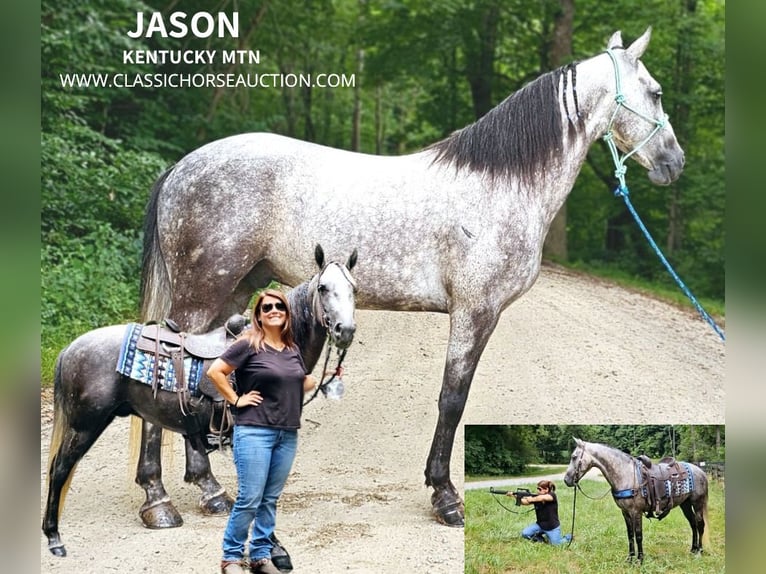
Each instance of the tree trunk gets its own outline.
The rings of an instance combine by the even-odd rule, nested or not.
[[[559,9],[555,16],[548,53],[548,62],[551,69],[558,68],[569,60],[572,54],[572,43],[574,12],[574,0],[559,0]],[[566,203],[564,203],[552,222],[544,243],[543,250],[544,257],[565,261],[568,257],[567,235],[566,228],[567,224]]]
[[[492,91],[494,80],[494,66],[500,8],[497,2],[491,2],[483,11],[480,17],[477,33],[478,40],[471,50],[472,42],[468,43],[467,51],[469,62],[466,73],[471,92],[475,118],[479,119],[493,108]]]
[[[685,0],[682,4],[681,24],[677,37],[679,38],[676,50],[676,72],[673,76],[675,79],[674,92],[678,97],[672,111],[673,125],[679,143],[687,141],[692,130],[691,121],[691,113],[689,101],[682,96],[694,93],[695,80],[693,64],[694,60],[693,54],[694,46],[688,43],[688,38],[693,36],[684,30],[684,25],[693,26],[697,0]],[[683,193],[683,178],[672,184],[669,195],[668,216],[668,231],[666,245],[668,254],[672,254],[683,247],[683,213],[681,200]]]
[[[361,139],[361,89],[360,82],[356,81],[354,86],[353,97],[352,122],[351,147],[351,151],[360,151]],[[356,54],[356,78],[362,78],[364,59],[364,51],[360,47]]]

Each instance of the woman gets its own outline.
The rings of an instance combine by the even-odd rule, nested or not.
[[[233,444],[233,452],[238,480],[238,493],[224,534],[221,570],[223,574],[241,574],[246,572],[245,548],[251,524],[253,528],[249,545],[250,571],[254,573],[280,574],[270,559],[272,545],[269,539],[275,528],[276,504],[292,466],[297,447],[297,431],[299,427],[304,393],[315,389],[318,381],[307,372],[299,351],[294,343],[287,300],[284,294],[275,290],[266,290],[259,295],[253,308],[251,328],[229,347],[210,367],[206,373],[227,401],[236,408]],[[227,377],[236,371],[236,391]]]
[[[558,506],[554,483],[547,480],[540,480],[537,486],[537,495],[520,497],[520,504],[525,505],[534,504],[536,518],[536,522],[526,527],[522,532],[523,538],[537,542],[544,542],[546,537],[551,544],[558,545],[571,539],[571,535],[562,536],[558,514]],[[508,496],[514,496],[514,492],[508,492]]]

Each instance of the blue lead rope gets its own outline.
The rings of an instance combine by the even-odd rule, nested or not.
[[[628,105],[622,92],[620,72],[616,56],[610,48],[605,51],[612,61],[615,74],[615,101],[616,105],[603,138],[611,154],[615,167],[615,177],[619,180],[619,185],[615,191],[615,195],[623,198],[627,207],[650,244],[654,249],[663,264],[681,289],[691,301],[704,320],[708,322],[725,343],[725,335],[712,318],[703,308],[677,274],[664,256],[632,205],[629,199],[629,192],[625,180],[626,167],[625,160],[638,151],[656,134],[667,125],[667,116],[657,119],[650,118]],[[611,129],[618,112],[622,107],[654,125],[654,129],[631,151],[620,157]]]
[[[661,251],[634,208],[629,198],[629,191],[626,185],[619,185],[614,192],[615,196],[622,197],[628,209],[632,215],[646,238],[655,251],[660,260],[681,289],[693,304],[704,320],[708,322],[724,343],[725,341],[725,335],[712,318],[704,309],[675,271]]]

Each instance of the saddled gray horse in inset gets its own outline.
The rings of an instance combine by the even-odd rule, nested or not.
[[[540,271],[542,246],[551,222],[567,197],[593,143],[607,133],[617,147],[647,169],[651,182],[664,185],[673,182],[683,172],[684,154],[661,106],[661,88],[640,60],[650,40],[650,29],[625,49],[619,31],[610,38],[607,51],[543,75],[496,106],[481,119],[421,151],[398,157],[383,157],[343,151],[272,134],[260,133],[241,134],[209,143],[184,157],[156,181],[146,219],[142,291],[143,320],[172,316],[186,329],[200,331],[243,306],[254,289],[273,279],[292,286],[308,274],[314,262],[306,255],[317,241],[331,254],[357,245],[362,262],[356,272],[359,308],[450,313],[450,330],[436,428],[425,470],[425,482],[434,488],[431,499],[436,518],[449,525],[463,525],[463,503],[450,478],[450,462],[454,439],[477,364],[503,310],[532,286]]]
[[[645,456],[636,458],[611,446],[575,439],[576,447],[571,456],[569,465],[563,480],[568,487],[576,486],[586,472],[593,467],[598,468],[610,485],[613,499],[622,512],[626,527],[629,546],[628,561],[636,559],[640,562],[644,559],[642,530],[643,512],[653,518],[653,488],[652,471],[642,467],[653,465]],[[705,472],[697,466],[689,463],[673,461],[676,468],[685,467],[683,480],[667,479],[665,508],[659,519],[676,506],[680,506],[692,530],[691,553],[703,553],[703,540],[707,545],[709,538],[708,503],[708,482]]]

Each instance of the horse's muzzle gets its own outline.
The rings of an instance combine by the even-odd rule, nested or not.
[[[682,151],[677,157],[671,158],[661,162],[656,163],[654,168],[648,171],[648,176],[651,182],[656,185],[668,185],[678,179],[683,171],[685,162],[685,158]]]
[[[339,322],[334,325],[331,331],[333,341],[338,348],[345,349],[349,347],[353,341],[356,329],[355,323],[345,324]]]

